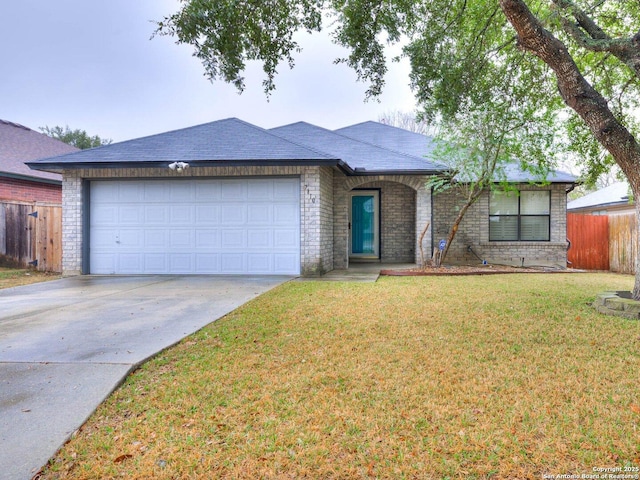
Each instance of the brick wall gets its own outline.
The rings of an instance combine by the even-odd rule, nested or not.
[[[63,205],[62,214],[62,273],[66,276],[80,275],[82,272],[82,235],[83,227],[82,204],[82,181],[77,171],[70,171],[63,176],[62,195],[62,201]]]
[[[12,178],[0,177],[0,199],[3,200],[34,202],[60,203],[62,200],[62,189],[61,185],[42,183]]]
[[[201,167],[188,170],[181,175],[167,168],[155,169],[102,169],[67,171],[63,173],[63,274],[68,275],[79,275],[82,270],[83,242],[82,179],[162,178],[217,177],[254,176],[299,176],[301,180],[300,204],[301,272],[305,275],[321,274],[333,268],[333,248],[332,243],[333,231],[333,211],[332,207],[333,185],[332,169],[328,167]]]
[[[320,242],[320,257],[322,262],[321,266],[323,273],[334,269],[333,250],[334,252],[333,241],[334,212],[333,205],[334,201],[333,192],[333,169],[329,167],[322,167],[320,170],[320,208],[321,235]]]
[[[348,225],[350,194],[354,189],[378,189],[380,193],[381,230],[380,235],[380,261],[392,263],[418,262],[419,253],[417,243],[420,232],[431,216],[431,193],[425,186],[426,178],[410,176],[393,176],[347,177],[339,172],[334,172],[334,268],[348,268],[349,231]],[[424,243],[429,252],[432,244],[428,236]]]
[[[445,259],[445,263],[456,264],[472,264],[481,261],[468,249],[469,245],[479,257],[490,263],[524,266],[550,266],[566,268],[566,184],[553,184],[543,187],[524,184],[519,187],[520,190],[551,190],[550,229],[550,242],[489,242],[489,192],[485,192],[467,212]],[[436,247],[440,239],[445,239],[458,211],[464,200],[462,196],[451,191],[435,194],[433,202],[434,217],[433,240]]]

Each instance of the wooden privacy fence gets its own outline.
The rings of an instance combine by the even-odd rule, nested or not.
[[[24,266],[32,265],[39,270],[43,271],[62,272],[62,210],[61,205],[57,204],[14,202],[4,202],[0,203],[0,255]]]
[[[608,217],[604,216],[573,214],[567,214],[567,237],[571,244],[567,253],[567,257],[571,267],[579,269],[600,270],[609,270],[609,238]]]
[[[635,214],[609,216],[609,246],[610,270],[615,272],[633,274],[635,273],[635,267],[638,254],[638,231],[637,218]]]
[[[572,268],[595,270],[608,270],[620,273],[635,274],[635,267],[638,254],[638,228],[636,214],[628,214],[607,216],[599,215],[567,214],[567,236],[571,243],[571,247],[568,252],[568,259]]]

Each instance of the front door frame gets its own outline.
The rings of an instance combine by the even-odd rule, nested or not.
[[[349,258],[355,260],[379,260],[380,258],[381,233],[380,222],[381,215],[380,214],[380,189],[355,189],[350,191],[349,198],[348,239],[348,246]],[[353,241],[352,217],[353,197],[358,197],[359,196],[373,196],[374,202],[374,253],[353,253]]]

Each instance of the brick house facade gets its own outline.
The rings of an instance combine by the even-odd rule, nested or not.
[[[162,135],[106,147],[33,163],[37,167],[60,172],[63,177],[63,271],[66,276],[93,272],[89,238],[98,234],[93,221],[101,208],[112,207],[114,224],[105,231],[119,244],[122,240],[119,222],[132,211],[143,225],[147,207],[126,201],[118,207],[91,204],[91,187],[98,182],[106,182],[119,188],[141,185],[143,189],[153,181],[164,186],[179,182],[187,186],[209,179],[232,183],[238,179],[248,179],[268,186],[268,179],[295,179],[299,194],[293,205],[299,210],[293,223],[299,234],[299,245],[292,247],[299,257],[299,270],[284,273],[314,276],[364,260],[388,263],[419,263],[420,257],[419,236],[426,224],[431,226],[421,245],[429,257],[439,239],[445,236],[460,199],[451,194],[434,195],[427,185],[427,178],[438,173],[433,165],[418,157],[400,153],[325,131],[320,131],[297,125],[294,139],[281,131],[271,132],[231,119],[172,133],[183,144],[199,144],[202,135],[221,143],[211,151],[196,152],[197,158],[174,152],[173,139]],[[571,177],[561,176],[542,187],[527,183],[518,184],[521,189],[550,191],[550,239],[543,241],[491,241],[489,231],[489,193],[484,194],[468,213],[449,252],[448,263],[478,262],[469,249],[489,262],[514,264],[566,266],[566,193],[573,183]],[[352,217],[353,197],[365,193],[375,199],[375,237],[375,253],[364,257],[355,254],[352,243],[355,221]],[[270,239],[279,234],[256,220],[245,222],[246,208],[241,225],[238,221],[230,227],[221,224],[206,230],[212,239],[232,230],[240,242],[258,234]],[[183,228],[184,218],[166,224],[170,232],[163,254],[172,250],[171,237],[196,239],[180,254],[184,257],[201,247],[196,240],[204,226],[196,220]],[[143,265],[146,239],[152,231],[139,227],[140,246],[126,254]],[[178,174],[168,161],[159,162],[157,157],[190,162],[190,167]],[[94,155],[111,149],[108,166]],[[149,161],[141,153],[135,165],[131,160],[131,150],[145,151]],[[168,212],[175,207],[168,199],[161,207]],[[212,212],[220,205],[208,202],[205,207]],[[271,248],[265,246],[265,251],[255,250],[252,254],[257,258]],[[218,241],[211,240],[210,250],[220,249]],[[420,162],[424,162],[424,168],[409,169]],[[164,273],[172,273],[170,259]],[[203,139],[202,149],[213,148]],[[209,273],[225,273],[224,269],[217,268]],[[232,245],[228,252],[242,253]],[[116,256],[120,247],[113,245],[112,250]],[[120,154],[124,160],[120,163],[114,161]],[[263,211],[272,207],[257,204]],[[346,152],[344,158],[340,156],[340,147]],[[246,267],[244,273],[257,273]],[[134,202],[144,202],[139,195]],[[218,188],[214,182],[209,188]]]

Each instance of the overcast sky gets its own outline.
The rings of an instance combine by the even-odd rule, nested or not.
[[[259,66],[253,65],[247,72],[247,89],[239,96],[234,87],[219,81],[212,83],[204,77],[202,65],[192,55],[191,46],[177,46],[171,37],[150,38],[155,28],[153,22],[178,10],[178,0],[111,0],[104,2],[85,0],[22,0],[2,2],[0,9],[0,119],[16,122],[36,130],[40,127],[57,125],[83,129],[91,134],[120,141],[231,117],[236,117],[266,128],[302,120],[332,129],[368,120],[377,120],[381,113],[392,110],[413,111],[414,99],[408,86],[408,63],[392,64],[381,103],[364,101],[365,84],[357,82],[355,74],[347,66],[331,64],[342,53],[325,35],[303,36],[303,52],[298,54],[295,68],[282,67],[276,81],[277,90],[267,102],[261,83],[264,77]]]

